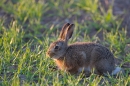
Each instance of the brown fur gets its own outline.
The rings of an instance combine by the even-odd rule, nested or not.
[[[55,60],[56,64],[58,65],[60,69],[69,71],[70,72],[76,71],[74,72],[76,73],[78,72],[78,68],[83,67],[81,66],[86,66],[86,68],[89,64],[91,69],[94,68],[95,68],[97,73],[99,74],[103,74],[103,72],[109,72],[111,73],[114,68],[115,62],[113,56],[110,51],[106,48],[98,44],[92,43],[74,43],[76,44],[69,45],[66,53],[64,57],[63,59],[63,57]],[[107,54],[105,57],[106,52],[105,54],[104,49],[106,50],[108,50],[108,54],[109,52],[111,56],[109,57],[107,57]],[[83,56],[81,52],[85,52],[86,56],[86,60]],[[102,48],[103,48],[103,49],[99,49]],[[74,54],[71,53],[73,52]],[[98,51],[100,52],[97,52]],[[102,59],[104,60],[101,60]]]
[[[79,73],[79,69],[82,68],[84,68],[85,73],[90,72],[89,69],[90,66],[90,70],[95,69],[95,73],[100,74],[100,75],[104,73],[111,73],[115,68],[115,62],[113,54],[105,47],[101,45],[96,43],[91,43],[83,42],[75,43],[70,45],[66,45],[70,37],[71,38],[73,31],[73,25],[71,24],[66,24],[62,29],[59,40],[51,44],[47,52],[48,55],[53,58],[60,69],[71,73],[72,74]],[[55,47],[58,46],[58,49]],[[69,25],[68,26],[68,27],[65,26]]]

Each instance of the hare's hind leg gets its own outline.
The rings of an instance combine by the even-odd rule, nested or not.
[[[113,63],[112,65],[109,61],[106,60],[108,59],[101,59],[100,61],[96,62],[95,67],[95,72],[100,75],[107,74],[107,73],[111,74],[115,67]]]
[[[112,74],[110,73],[114,70],[115,66],[115,63],[113,55],[112,56],[111,52],[107,52],[103,50],[105,49],[101,47],[95,47],[92,52],[91,54],[91,58],[90,65],[92,65],[92,69],[93,68],[96,70],[94,72],[100,75],[105,74],[103,73],[107,73]]]

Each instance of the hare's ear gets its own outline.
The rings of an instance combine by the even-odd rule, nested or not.
[[[65,26],[63,26],[59,36],[59,40],[60,39],[64,40],[65,38],[65,32],[66,28],[71,24],[67,23],[65,24],[63,25]]]
[[[64,39],[67,43],[68,41],[72,36],[74,29],[74,24],[70,24],[65,31],[65,39]]]

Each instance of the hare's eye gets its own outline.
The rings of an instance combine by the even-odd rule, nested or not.
[[[59,46],[55,46],[54,50],[55,48],[56,50],[59,49]]]

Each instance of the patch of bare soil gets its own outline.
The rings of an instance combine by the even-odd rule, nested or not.
[[[126,28],[127,30],[127,36],[130,37],[130,23],[129,25],[130,19],[130,0],[100,0],[102,4],[105,8],[107,10],[109,6],[113,4],[113,14],[116,15],[121,16],[119,18],[123,19],[123,21],[121,25],[121,28]]]
[[[5,26],[9,26],[10,22],[14,20],[14,19],[13,15],[6,13],[0,6],[0,19],[4,21],[5,23],[4,24]]]

